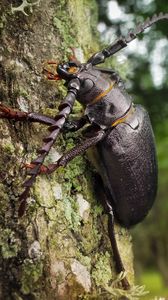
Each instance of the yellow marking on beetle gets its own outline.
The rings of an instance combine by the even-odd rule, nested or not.
[[[78,70],[78,68],[76,67],[71,67],[68,69],[68,73],[76,73]]]
[[[126,121],[126,120],[129,116],[135,112],[135,109],[132,105],[131,107],[125,116],[122,117],[113,122],[111,125],[113,127],[125,121]]]
[[[102,98],[108,94],[112,89],[114,86],[116,82],[115,81],[111,83],[108,89],[107,89],[101,93],[90,102],[89,105],[95,104],[97,102],[101,100],[101,98]]]

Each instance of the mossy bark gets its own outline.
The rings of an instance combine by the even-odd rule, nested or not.
[[[31,161],[36,155],[36,149],[41,146],[42,137],[46,134],[45,127],[41,125],[0,120],[0,137],[1,141],[0,150],[0,197],[1,201],[0,214],[0,244],[1,248],[0,265],[0,299],[8,300],[39,299],[44,300],[65,299],[114,299],[125,293],[112,284],[116,277],[113,258],[107,232],[107,220],[98,201],[95,197],[93,188],[94,174],[85,156],[76,158],[64,169],[60,168],[56,173],[48,177],[42,176],[38,178],[29,198],[27,210],[23,218],[19,220],[17,215],[18,203],[18,196],[22,190],[22,184],[25,178],[25,171],[22,167],[24,162]],[[96,4],[94,0],[78,0],[33,1],[28,3],[24,1],[13,1],[13,8],[10,4],[10,1],[2,0],[0,25],[1,35],[0,57],[1,61],[1,100],[4,104],[20,110],[39,112],[56,116],[58,103],[67,92],[61,83],[47,81],[42,74],[43,63],[49,60],[61,61],[67,59],[73,46],[81,59],[86,58],[98,49],[95,26],[97,21]],[[126,230],[116,224],[116,236],[129,281],[133,284],[132,254],[130,236]],[[57,143],[49,155],[48,161],[53,161],[64,151],[71,148],[74,144],[79,142],[80,135],[68,133],[60,136]],[[76,104],[73,114],[81,114],[81,107]]]

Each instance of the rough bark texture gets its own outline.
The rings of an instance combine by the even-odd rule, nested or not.
[[[32,191],[27,211],[22,219],[18,219],[17,213],[18,205],[18,196],[22,189],[21,185],[25,178],[25,171],[21,167],[25,161],[29,161],[36,156],[36,150],[41,144],[42,138],[45,134],[45,127],[37,124],[31,125],[27,123],[22,124],[0,119],[0,181],[0,246],[1,250],[0,263],[0,299],[9,300],[33,300],[108,299],[118,299],[120,295],[131,295],[136,294],[134,290],[123,292],[117,288],[117,284],[111,285],[116,277],[111,248],[107,232],[107,220],[97,199],[95,199],[93,187],[94,177],[90,164],[84,156],[75,159],[64,169],[60,169],[50,177],[43,176],[39,177]],[[19,110],[39,112],[52,115],[56,114],[59,101],[64,96],[66,91],[61,83],[48,82],[42,74],[43,62],[50,60],[61,61],[67,58],[72,46],[78,50],[80,59],[85,58],[98,49],[95,37],[96,13],[96,5],[94,0],[68,0],[48,0],[34,1],[33,6],[25,1],[13,1],[1,0],[1,16],[0,23],[1,35],[0,58],[1,62],[0,69],[1,82],[0,101]],[[131,241],[129,233],[124,229],[116,225],[116,236],[129,281],[133,284],[133,275]],[[53,161],[66,149],[70,149],[74,144],[79,142],[79,134],[69,134],[62,135],[48,157],[48,161]],[[77,105],[74,110],[74,114],[80,113],[81,108]]]

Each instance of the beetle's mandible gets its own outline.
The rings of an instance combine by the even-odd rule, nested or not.
[[[16,111],[0,103],[0,117],[17,121],[22,121],[27,120],[31,122],[37,122],[48,125],[50,134],[43,139],[44,145],[38,151],[39,155],[31,164],[27,164],[29,178],[25,181],[24,186],[25,188],[20,197],[19,217],[23,215],[26,207],[26,200],[37,175],[41,173],[50,173],[62,166],[64,166],[75,157],[83,153],[89,148],[96,145],[96,149],[97,153],[100,157],[100,165],[99,169],[100,175],[98,179],[101,183],[104,195],[103,204],[105,210],[108,215],[108,227],[110,239],[116,264],[116,269],[118,273],[123,272],[124,268],[117,246],[114,231],[114,216],[120,224],[127,228],[142,221],[152,206],[155,199],[157,188],[157,163],[154,138],[152,129],[148,114],[142,106],[133,104],[131,98],[126,92],[118,75],[111,69],[95,67],[97,65],[104,62],[106,58],[114,54],[126,46],[148,27],[160,20],[168,19],[168,14],[160,13],[140,24],[124,38],[120,38],[103,50],[94,54],[87,62],[82,64],[76,61],[70,61],[57,65],[57,74],[48,73],[48,78],[54,80],[65,79],[67,88],[67,95],[58,108],[59,114],[53,118],[35,113],[28,113]],[[89,125],[85,131],[85,138],[83,142],[66,153],[56,162],[45,167],[43,163],[61,130],[65,128],[74,131],[79,129],[87,124]],[[75,122],[67,123],[67,119],[72,109],[76,99],[84,106],[84,116]],[[122,281],[123,288],[128,289],[129,285],[126,276]]]

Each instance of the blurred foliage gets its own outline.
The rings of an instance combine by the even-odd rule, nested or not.
[[[150,300],[148,299],[156,300],[167,299],[168,292],[168,288],[165,288],[163,284],[162,279],[160,275],[153,271],[149,271],[144,273],[141,279],[141,284],[142,284],[148,287],[150,293],[143,297],[143,300]]]
[[[135,261],[138,262],[137,270],[140,272],[141,268],[157,268],[162,276],[164,282],[168,287],[168,236],[167,231],[168,209],[168,156],[167,152],[168,146],[168,63],[168,43],[164,50],[164,60],[162,66],[164,73],[164,77],[162,82],[159,86],[155,86],[153,82],[151,69],[152,58],[153,52],[161,39],[167,39],[168,35],[168,20],[164,20],[157,23],[149,30],[137,37],[140,40],[145,40],[148,54],[143,56],[136,52],[127,53],[129,62],[128,67],[128,73],[127,78],[130,83],[130,92],[137,103],[143,104],[149,112],[152,122],[156,138],[159,163],[159,186],[157,200],[149,216],[141,224],[137,226],[133,232],[135,245]],[[106,24],[106,30],[115,29],[116,39],[119,34],[123,34],[124,27],[124,35],[130,28],[130,24],[142,21],[156,13],[163,12],[168,13],[168,1],[166,0],[118,0],[116,1],[125,13],[130,16],[131,22],[125,22],[124,18],[121,20],[109,18],[108,13],[108,3],[111,1],[103,0],[97,0],[99,7],[99,22]],[[124,48],[117,55],[124,51]],[[114,39],[112,35],[111,43]],[[128,47],[131,47],[131,42]]]

